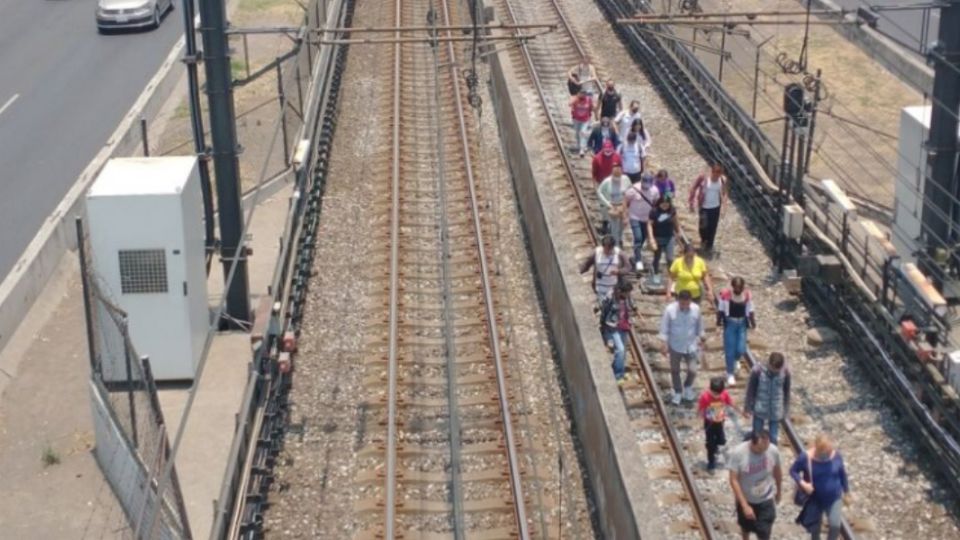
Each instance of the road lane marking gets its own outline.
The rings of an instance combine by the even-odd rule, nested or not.
[[[19,95],[20,94],[15,94],[4,103],[4,105],[0,106],[0,114],[1,114],[11,105],[18,99]]]

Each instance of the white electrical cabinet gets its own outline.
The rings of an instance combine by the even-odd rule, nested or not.
[[[87,228],[92,255],[92,270],[100,290],[128,314],[129,332],[137,354],[148,357],[156,380],[192,380],[209,330],[209,316],[206,281],[202,198],[196,157],[159,157],[154,158],[114,158],[107,163],[87,194]],[[122,354],[103,359],[104,380],[126,381],[126,370]]]
[[[921,232],[922,206],[923,201],[922,194],[925,186],[926,152],[924,147],[929,127],[931,108],[927,106],[912,106],[901,109],[898,147],[897,177],[895,183],[895,202],[892,241],[903,261],[916,262],[914,254],[918,248],[918,241]]]

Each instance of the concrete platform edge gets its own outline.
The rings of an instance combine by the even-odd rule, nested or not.
[[[626,410],[609,366],[610,358],[596,330],[597,324],[592,311],[592,294],[576,272],[576,254],[573,246],[561,245],[562,217],[543,194],[549,189],[539,185],[532,166],[539,151],[530,142],[527,114],[516,106],[510,90],[519,86],[508,82],[514,79],[506,51],[490,57],[494,100],[505,151],[518,197],[525,228],[531,247],[537,276],[549,314],[548,319],[571,398],[577,433],[581,441],[601,531],[606,538],[653,539],[666,538],[666,526],[663,522],[645,470],[635,457],[638,449]],[[522,108],[522,97],[516,101]]]

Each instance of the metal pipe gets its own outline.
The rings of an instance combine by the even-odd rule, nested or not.
[[[245,73],[247,78],[250,79],[250,63],[249,58],[248,35],[244,33],[242,37],[244,51]]]
[[[82,218],[78,216],[75,219],[79,261],[81,276],[81,287],[84,304],[84,313],[86,324],[86,332],[89,360],[91,368],[91,374],[98,374],[102,372],[97,361],[96,353],[95,338],[93,328],[94,321],[91,300],[91,289],[89,281],[88,267],[88,263],[86,251],[86,245]]]
[[[695,19],[718,18],[741,17],[766,17],[789,16],[805,15],[808,10],[785,10],[781,11],[757,11],[723,12],[707,13],[703,12],[693,13],[657,14],[641,15],[632,19],[654,20],[659,21],[671,21],[677,19]],[[814,15],[844,15],[851,12],[850,10],[819,9],[815,10],[811,10]]]
[[[140,121],[140,126],[142,145],[142,149],[144,157],[149,157],[150,154],[149,149],[147,122],[145,117],[141,116]]]
[[[191,120],[191,127],[194,145],[194,152],[198,157],[198,166],[203,203],[205,242],[206,253],[210,256],[213,252],[216,244],[215,233],[214,208],[212,186],[209,170],[208,153],[205,141],[205,132],[200,102],[200,90],[197,63],[201,60],[197,50],[194,23],[195,19],[194,0],[182,0],[182,7],[184,27],[185,50],[183,60],[187,68],[188,82],[188,98]],[[205,271],[209,274],[210,264],[209,257]]]
[[[347,28],[345,27],[325,28],[320,28],[310,31],[320,33],[351,33],[406,32],[424,31],[429,32],[435,29],[438,31],[447,31],[452,30],[473,32],[475,28],[485,34],[490,30],[497,29],[536,29],[541,28],[556,29],[558,25],[552,24],[510,24],[498,23],[500,24],[476,25],[457,25],[417,26],[388,27],[380,26],[356,27]]]
[[[616,24],[634,25],[635,24],[669,24],[675,26],[697,26],[716,25],[718,21],[698,21],[694,20],[686,21],[651,21],[643,19],[617,19]],[[752,20],[746,20],[742,21],[728,22],[727,25],[736,26],[758,26],[805,25],[807,21],[799,20],[760,21]],[[840,19],[842,20],[830,21],[818,20],[809,22],[810,25],[859,25],[859,21]]]
[[[284,164],[290,166],[290,151],[288,138],[286,114],[286,99],[283,82],[283,73],[279,57],[276,62],[276,71],[278,98],[280,109],[280,117],[282,136],[282,140],[284,155]]]
[[[698,49],[706,51],[715,54],[725,54],[728,58],[730,53],[723,53],[720,49],[700,44],[696,40],[697,30],[695,27],[693,33],[694,39],[691,41],[671,34],[655,31],[648,28],[638,28],[639,31],[661,38],[670,40],[687,45],[688,45],[695,50]]]
[[[821,86],[820,82],[821,78],[821,70],[818,68],[816,75],[814,89],[813,105],[810,118],[808,138],[809,142],[806,154],[804,158],[804,173],[809,172],[809,166],[813,151],[813,146],[816,123],[817,114],[821,97]]]
[[[718,77],[718,82],[722,83],[723,79],[723,73],[725,54],[726,39],[727,33],[723,32],[721,35],[721,45],[720,50],[721,52],[719,60]]]
[[[760,70],[759,68],[761,45],[756,46],[755,59],[755,63],[753,87],[751,117],[756,120],[759,80],[759,74]]]
[[[438,43],[461,42],[473,42],[475,38],[464,36],[455,36],[453,37],[442,37],[435,39],[429,37],[419,38],[375,38],[343,39],[321,39],[314,42],[321,44],[344,45],[383,44],[392,44],[397,43],[401,44],[414,43]],[[537,32],[511,37],[499,37],[495,36],[485,37],[480,40],[480,43],[498,41],[512,41],[516,40],[525,41],[545,34],[548,32]]]

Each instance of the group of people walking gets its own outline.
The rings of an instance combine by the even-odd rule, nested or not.
[[[743,411],[737,409],[727,389],[736,382],[738,364],[747,352],[747,332],[757,326],[752,294],[742,277],[735,277],[717,293],[706,262],[691,243],[682,241],[680,218],[675,203],[677,189],[667,170],[648,171],[651,137],[643,123],[639,101],[632,101],[626,109],[612,79],[601,85],[593,67],[584,61],[570,69],[567,81],[576,155],[592,154],[591,171],[600,204],[602,241],[581,265],[581,273],[592,270],[602,338],[613,354],[612,370],[619,386],[629,379],[624,360],[635,307],[631,297],[633,288],[628,277],[645,275],[644,246],[652,251],[650,283],[664,288],[667,303],[661,315],[659,328],[660,352],[669,360],[672,391],[667,399],[674,405],[695,401],[703,421],[708,471],[716,470],[721,448],[726,446],[725,423],[731,418],[740,432],[737,416],[753,421],[745,440],[728,449],[726,462],[742,537],[770,538],[783,478],[778,447],[779,425],[789,414],[791,378],[783,353],[771,353],[764,364],[755,366],[749,374]],[[803,508],[797,520],[818,540],[826,515],[830,540],[839,537],[843,500],[849,488],[843,462],[828,436],[820,434],[811,449],[801,453],[788,472],[796,484],[795,502]],[[729,185],[722,166],[715,163],[694,180],[686,201],[689,211],[696,214],[702,255],[715,253],[718,228],[727,203]],[[703,310],[705,301],[716,308],[716,324],[722,328],[725,376],[713,378],[698,397],[695,384],[706,340]],[[623,250],[623,236],[628,226],[633,238],[631,253]],[[682,243],[682,257],[673,258],[676,244]],[[661,261],[665,258],[666,275],[661,277]]]

